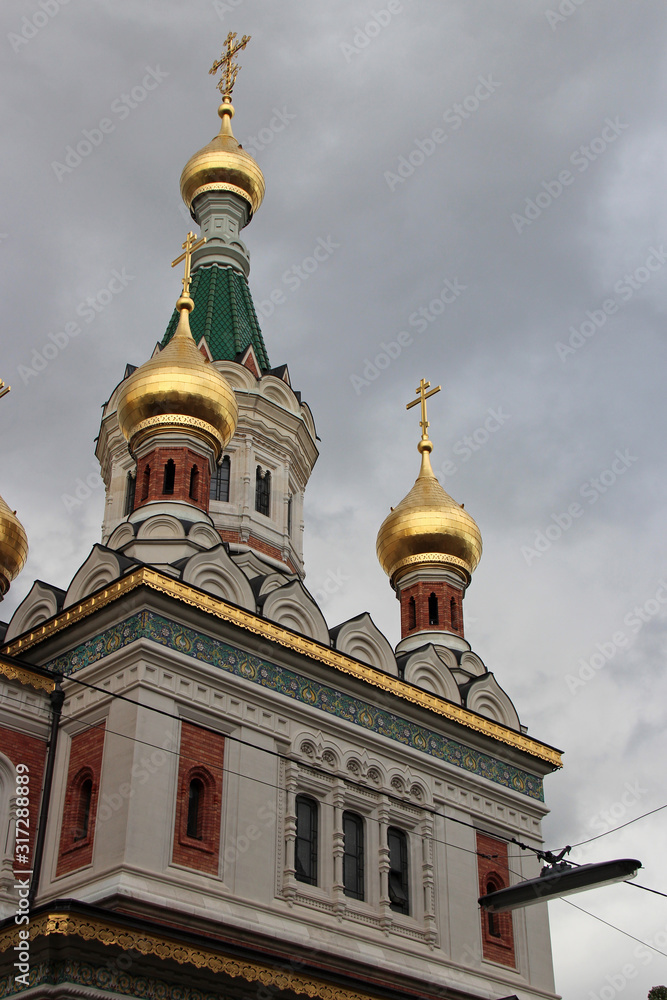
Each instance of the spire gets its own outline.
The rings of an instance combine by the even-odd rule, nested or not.
[[[440,385],[428,392],[430,384],[422,378],[416,392],[419,398],[407,404],[406,410],[421,403],[421,437],[417,447],[421,457],[420,471],[412,489],[390,513],[381,526],[377,539],[377,556],[401,602],[402,636],[424,631],[450,631],[463,638],[462,597],[481,556],[482,542],[478,526],[470,515],[445,492],[433,472],[430,460],[433,444],[429,437],[426,400],[440,390]]]
[[[235,395],[224,376],[205,360],[195,343],[190,329],[189,316],[196,305],[190,295],[192,252],[205,241],[189,232],[182,246],[184,252],[172,262],[172,267],[184,261],[183,293],[175,304],[179,319],[173,338],[166,346],[121,384],[118,401],[118,422],[137,464],[137,488],[135,496],[135,509],[147,502],[173,500],[194,504],[204,510],[208,509],[210,475],[232,437],[238,420],[238,409]]]
[[[235,360],[251,345],[262,373],[271,368],[247,282],[250,268],[249,253],[239,234],[262,203],[265,189],[264,177],[257,163],[239,144],[233,134],[231,122],[235,112],[230,100],[239,69],[234,57],[251,39],[245,35],[237,44],[235,33],[229,32],[221,58],[215,61],[209,73],[222,72],[217,84],[223,99],[218,109],[221,125],[218,133],[210,143],[191,157],[181,175],[181,195],[207,241],[192,250],[192,295],[198,307],[192,331],[198,344],[204,336],[213,360]],[[179,318],[174,312],[162,342],[163,348],[172,337]]]
[[[9,589],[11,583],[22,570],[26,562],[28,551],[28,545],[26,532],[16,515],[16,511],[12,511],[0,495],[0,601]],[[0,398],[4,397],[10,390],[11,386],[7,386],[0,378]]]

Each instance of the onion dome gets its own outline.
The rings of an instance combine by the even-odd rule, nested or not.
[[[377,537],[377,556],[382,567],[389,577],[393,586],[406,573],[418,568],[435,565],[453,568],[463,575],[467,584],[481,557],[482,543],[480,531],[474,519],[445,492],[433,472],[429,455],[434,445],[425,435],[417,445],[422,457],[420,473],[409,493],[391,512],[382,524]]]
[[[189,314],[195,304],[188,294],[177,301],[180,318],[176,333],[163,349],[138,369],[120,386],[117,412],[120,427],[132,450],[148,435],[158,430],[182,430],[203,438],[213,446],[217,460],[232,437],[238,420],[238,408],[235,394],[224,376],[206,360],[195,344],[189,325]]]
[[[217,110],[222,121],[219,133],[210,143],[193,155],[187,163],[181,175],[180,185],[182,198],[191,211],[194,199],[201,193],[216,190],[231,191],[247,201],[253,215],[260,206],[265,192],[265,181],[261,170],[253,157],[242,148],[233,135],[231,125],[234,109],[230,102],[224,100]]]
[[[0,495],[0,601],[7,592],[11,583],[24,567],[28,552],[28,545],[26,533],[21,523]]]

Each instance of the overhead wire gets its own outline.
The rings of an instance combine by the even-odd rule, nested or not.
[[[73,676],[66,676],[66,680],[75,682],[104,695],[122,700],[141,708],[149,710],[176,721],[183,721],[183,717],[154,706],[144,704],[117,692],[112,692]],[[108,729],[105,720],[91,723],[82,723],[86,729],[99,728],[104,724],[105,732],[178,757],[194,763],[200,763],[199,759],[186,756],[179,750],[157,745],[133,736]],[[321,774],[325,774],[330,778],[330,772],[308,762],[296,761],[294,757],[266,747],[261,747],[241,738],[225,733],[224,738],[278,758],[295,763]],[[517,842],[514,838],[508,838],[495,831],[484,830],[474,824],[447,815],[420,802],[416,807],[432,815],[470,828],[508,844]],[[665,957],[666,954],[624,930],[572,903],[567,898],[563,901],[621,934]],[[232,771],[229,767],[210,765],[220,772],[247,779],[277,790],[281,790],[278,784],[244,773]],[[442,840],[433,835],[432,842],[483,858],[493,858],[498,856],[490,855]],[[620,829],[667,807],[666,804],[597,837],[573,846],[580,846]],[[368,786],[346,775],[343,780],[351,786],[368,790]],[[386,797],[404,805],[404,798],[389,792],[381,792]],[[627,881],[624,883],[663,896],[667,894]],[[61,713],[61,719],[82,722],[75,716]],[[524,875],[508,867],[508,871],[523,881]],[[20,699],[6,695],[5,699],[20,703]],[[334,807],[332,803],[322,802],[322,805]],[[537,852],[537,848],[527,848]]]

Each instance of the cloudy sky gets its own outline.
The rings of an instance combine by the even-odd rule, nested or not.
[[[99,536],[103,502],[93,451],[101,408],[129,362],[141,364],[162,336],[180,286],[169,265],[189,228],[177,187],[182,166],[217,131],[217,92],[207,72],[229,29],[252,34],[235,94],[235,135],[255,154],[268,182],[265,202],[244,235],[252,256],[251,284],[272,364],[289,363],[293,384],[313,407],[322,452],[307,493],[307,583],[320,597],[330,626],[366,610],[393,641],[398,639],[398,606],[375,557],[375,533],[386,514],[408,491],[418,470],[418,411],[404,411],[422,375],[443,388],[430,404],[433,464],[446,489],[474,515],[482,531],[485,552],[466,599],[467,637],[514,701],[531,734],[565,750],[565,769],[546,781],[548,847],[579,843],[666,803],[664,727],[667,719],[664,336],[667,307],[667,60],[667,7],[659,0],[397,0],[375,5],[347,0],[141,0],[4,0],[0,90],[5,115],[0,256],[6,280],[0,376],[14,388],[2,404],[1,493],[27,526],[30,560],[1,609],[7,620],[36,577],[64,587]],[[550,904],[557,985],[566,998],[644,997],[650,986],[667,981],[667,960],[562,901]],[[577,896],[576,904],[667,953],[667,911],[662,898],[622,885]],[[577,861],[633,856],[643,860],[642,884],[665,891],[665,810],[576,851]],[[287,283],[322,239],[332,252],[305,281]],[[267,301],[275,288],[286,294],[271,316]]]

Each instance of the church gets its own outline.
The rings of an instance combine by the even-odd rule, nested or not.
[[[319,451],[315,418],[284,363],[271,362],[248,285],[250,259],[241,232],[260,208],[266,187],[261,169],[233,135],[235,55],[250,39],[231,34],[212,72],[220,72],[219,133],[183,167],[180,195],[195,221],[172,265],[183,267],[181,294],[160,343],[140,367],[129,366],[104,406],[96,451],[107,495],[101,537],[66,588],[38,579],[9,622],[0,625],[0,908],[0,997],[195,1000],[227,998],[365,1000],[423,997],[444,1000],[546,1000],[555,996],[546,904],[497,915],[480,909],[478,897],[538,875],[538,862],[511,841],[542,848],[543,777],[561,766],[561,752],[527,733],[510,698],[465,638],[463,600],[482,553],[481,532],[471,514],[443,490],[431,467],[428,400],[439,389],[422,379],[406,409],[419,408],[415,484],[378,527],[377,556],[399,605],[401,639],[394,649],[366,612],[332,626],[304,583],[303,497]],[[0,596],[26,563],[27,539],[17,514],[0,498]]]

